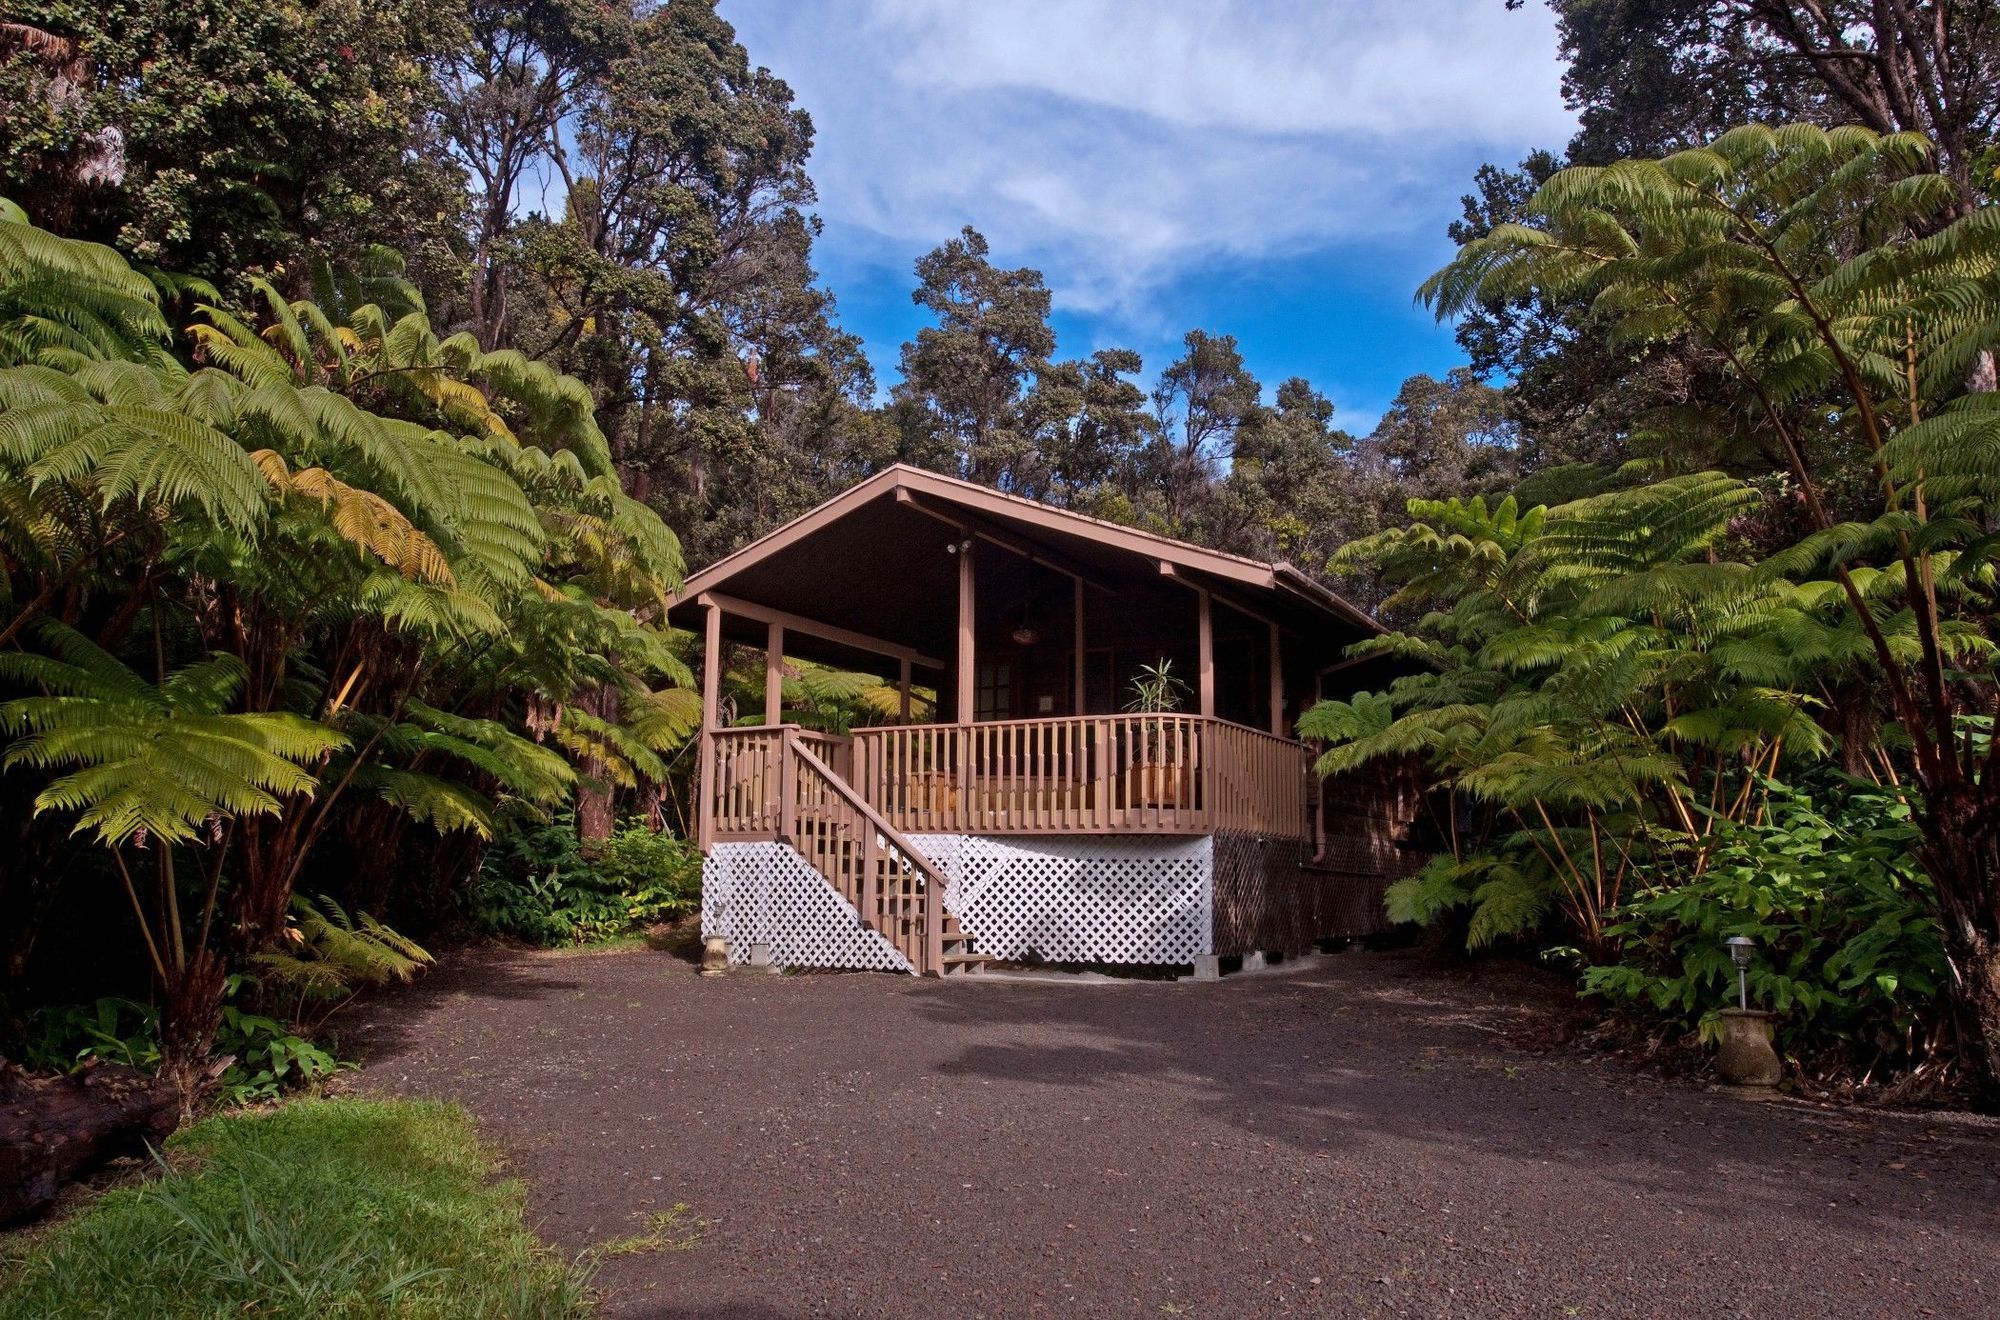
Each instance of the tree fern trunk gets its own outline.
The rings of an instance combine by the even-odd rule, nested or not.
[[[1923,823],[1925,835],[1921,857],[1935,887],[1946,950],[1955,979],[1950,991],[1964,1064],[1985,1101],[2000,1104],[2000,797],[1985,784],[1970,783],[1931,792]]]
[[[580,841],[589,849],[609,838],[615,826],[615,789],[608,777],[607,768],[599,757],[586,757],[580,767],[576,817]],[[583,695],[574,704],[609,723],[615,723],[619,716],[619,702],[617,688],[603,685]]]
[[[191,1111],[221,1071],[211,1059],[214,1037],[220,1021],[228,971],[222,955],[210,948],[192,949],[187,963],[163,990],[160,1017],[161,1045],[161,1075],[173,1084],[180,1094],[183,1111]]]

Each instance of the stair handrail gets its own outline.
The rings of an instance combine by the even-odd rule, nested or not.
[[[943,972],[943,940],[944,894],[949,882],[927,857],[841,776],[814,753],[799,739],[799,725],[784,726],[783,744],[788,754],[781,768],[780,831],[788,841],[793,838],[797,804],[795,757],[823,778],[850,808],[854,810],[889,844],[902,854],[923,878],[928,891],[924,905],[926,971]],[[863,911],[863,920],[870,920],[872,915]]]

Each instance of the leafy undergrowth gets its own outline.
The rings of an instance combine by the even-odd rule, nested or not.
[[[77,1216],[21,1243],[0,1267],[0,1320],[63,1316],[443,1317],[455,1316],[564,1317],[590,1313],[587,1276],[550,1253],[524,1226],[519,1185],[497,1182],[469,1118],[453,1105],[326,1098],[301,1101],[271,1112],[218,1116],[195,1124],[168,1142],[167,1172],[143,1185],[109,1192]]]

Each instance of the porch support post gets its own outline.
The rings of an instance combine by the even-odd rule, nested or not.
[[[1210,719],[1215,716],[1215,681],[1211,594],[1205,589],[1198,591],[1198,684],[1199,714]]]
[[[907,725],[911,723],[912,708],[911,685],[911,662],[904,658],[900,663],[898,686],[899,700],[899,719],[902,724]]]
[[[714,820],[715,731],[719,724],[719,700],[722,611],[716,603],[704,597],[701,602],[704,608],[704,641],[702,679],[702,729],[699,742],[699,770],[695,780],[698,794],[697,829],[697,847],[705,856],[713,843]]]
[[[719,727],[719,703],[722,609],[711,600],[704,599],[704,639],[702,689],[703,704],[702,709],[704,730],[711,733]]]
[[[957,639],[955,717],[959,725],[970,725],[974,718],[974,690],[976,679],[975,656],[975,574],[970,542],[969,537],[958,544],[958,635]]]
[[[1273,622],[1269,627],[1269,651],[1270,733],[1280,737],[1285,737],[1283,675],[1280,628]]]
[[[957,661],[955,716],[958,727],[954,750],[957,787],[954,815],[958,821],[971,821],[973,812],[972,789],[972,752],[976,671],[975,662],[975,576],[970,536],[961,538],[957,548],[959,568]]]
[[[1325,861],[1328,851],[1328,842],[1325,780],[1319,776],[1315,765],[1308,773],[1314,785],[1313,806],[1313,862],[1318,863]],[[1324,699],[1324,670],[1314,674],[1313,685],[1313,705],[1317,704]],[[1314,763],[1325,745],[1321,740],[1312,743]]]
[[[1085,688],[1086,671],[1085,654],[1085,616],[1084,583],[1081,577],[1073,578],[1073,629],[1074,639],[1073,690],[1073,715],[1080,716],[1086,714]]]
[[[764,725],[775,726],[782,721],[783,650],[785,642],[785,628],[776,622],[767,625],[767,644],[765,677]]]

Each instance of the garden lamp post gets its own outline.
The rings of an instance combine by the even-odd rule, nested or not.
[[[1782,1077],[1782,1066],[1773,1046],[1772,1014],[1749,1008],[1747,988],[1747,970],[1752,960],[1755,940],[1738,934],[1724,942],[1738,975],[1739,1005],[1735,1008],[1724,1008],[1720,1013],[1721,1038],[1717,1061],[1718,1071],[1740,1096],[1768,1097]]]
[[[1729,937],[1725,943],[1738,974],[1739,988],[1739,1008],[1745,1011],[1749,1009],[1747,994],[1747,969],[1751,962],[1754,942],[1750,937],[1739,935]]]

